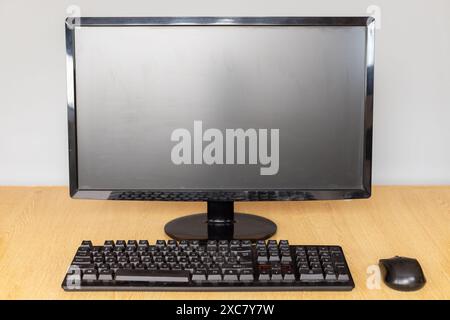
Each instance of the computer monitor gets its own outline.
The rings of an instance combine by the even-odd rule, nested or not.
[[[233,201],[313,200],[368,198],[371,192],[372,121],[374,50],[374,20],[370,17],[175,17],[101,18],[84,17],[66,19],[70,185],[70,195],[74,198],[126,200],[207,201],[207,213],[184,216],[168,223],[164,229],[170,237],[177,239],[265,239],[276,233],[276,226],[272,221],[255,215],[234,213]]]

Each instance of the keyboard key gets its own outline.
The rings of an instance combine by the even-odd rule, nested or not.
[[[195,272],[194,270],[192,277],[192,281],[202,281],[206,280],[206,272],[202,270],[196,270]]]
[[[97,280],[97,271],[94,269],[87,269],[83,271],[82,280],[89,280],[89,281],[93,280]]]
[[[115,272],[122,267],[121,266],[121,265],[117,263],[113,264],[110,266],[111,271]]]
[[[342,254],[340,253],[338,254],[332,254],[332,259],[334,262],[335,263],[344,263],[344,258]]]
[[[103,270],[99,272],[98,280],[108,281],[113,280],[112,271],[110,270]]]
[[[128,240],[127,245],[127,247],[131,247],[136,248],[137,246],[137,241],[135,240]]]
[[[279,254],[275,252],[271,252],[269,255],[269,261],[279,262],[280,260]]]
[[[158,268],[156,264],[154,263],[150,263],[146,265],[148,271],[149,270],[157,270]]]
[[[260,262],[267,262],[268,260],[268,258],[267,253],[263,252],[259,252],[258,254],[257,261]]]
[[[254,275],[252,270],[245,269],[240,272],[240,275],[239,280],[242,281],[253,281],[254,279]]]
[[[113,240],[106,240],[104,243],[104,247],[107,248],[112,248],[110,249],[114,248],[115,245]]]
[[[128,255],[129,254],[135,251],[136,249],[135,247],[131,246],[127,246],[125,249],[125,251]]]
[[[105,263],[100,264],[98,265],[98,269],[99,271],[102,270],[108,270],[110,269],[110,265]]]
[[[222,271],[231,270],[238,270],[238,271],[243,268],[241,265],[236,263],[237,264],[232,264],[226,263],[221,266],[222,270]]]
[[[270,262],[271,268],[274,269],[280,269],[282,266],[280,262]]]
[[[304,252],[300,252],[296,253],[297,260],[298,259],[303,258],[307,258],[307,254]]]
[[[163,263],[159,265],[159,269],[162,270],[170,270],[170,268],[169,264],[165,263]]]
[[[134,268],[137,270],[143,270],[145,269],[145,265],[142,263],[138,263],[134,265]]]
[[[207,280],[210,281],[221,281],[222,279],[222,275],[219,270],[211,270],[207,271]]]
[[[90,248],[88,249],[92,248],[92,242],[88,240],[83,240],[80,246],[80,248]]]
[[[293,272],[294,271],[289,270],[291,271],[286,271],[284,274],[283,280],[288,281],[295,281],[295,276]]]
[[[263,253],[267,254],[267,248],[265,247],[257,247],[257,253]]]
[[[117,240],[116,243],[116,249],[117,247],[121,248],[123,248],[127,245],[126,244],[125,240]]]
[[[183,269],[187,271],[188,271],[192,273],[194,272],[195,265],[193,264],[186,264],[185,268]]]
[[[77,251],[75,257],[90,257],[91,255],[90,251]]]
[[[236,254],[236,255],[242,253],[250,253],[252,251],[251,248],[252,247],[234,247],[230,248],[230,251]]]
[[[207,247],[216,247],[217,245],[217,241],[215,240],[208,240],[207,243]]]
[[[173,248],[177,247],[177,245],[176,240],[168,240],[167,245],[169,247],[173,249]]]
[[[323,280],[324,278],[322,272],[318,270],[314,270],[312,269],[305,272],[300,272],[300,280]]]
[[[146,248],[150,245],[149,244],[148,240],[139,240],[138,245],[139,247],[143,247]]]
[[[230,248],[229,250],[228,246],[221,246],[223,247],[219,247],[219,252],[223,253],[225,252],[229,252]]]
[[[196,249],[198,248],[200,244],[198,240],[191,240],[190,242],[190,246],[195,249]]]
[[[185,271],[172,271],[150,270],[129,270],[121,269],[116,272],[115,279],[117,281],[125,281],[148,282],[189,282],[189,272]]]
[[[223,240],[219,241],[219,247],[226,247],[227,247],[227,249],[229,244],[227,240]]]
[[[166,241],[164,240],[157,240],[156,242],[156,246],[157,248],[161,248],[166,246]]]
[[[236,270],[226,270],[222,273],[224,274],[223,280],[226,281],[238,281],[238,271]]]
[[[240,240],[234,240],[230,241],[230,247],[239,247],[240,245]]]
[[[239,263],[244,264],[249,264],[253,265],[253,258],[251,253],[248,255],[240,255],[238,256],[239,262]]]
[[[334,268],[332,263],[323,263],[322,266],[323,270],[326,271],[331,270],[329,271],[334,271]]]
[[[117,254],[119,253],[123,253],[124,249],[123,247],[119,247],[116,245],[113,250],[113,252]]]
[[[321,267],[320,263],[316,263],[312,262],[311,264],[310,262],[310,268],[313,269],[321,269]]]
[[[134,269],[132,264],[130,263],[125,263],[127,264],[123,264],[123,266],[122,266],[124,270],[132,270]]]
[[[337,267],[336,269],[337,277],[339,281],[348,281],[350,279],[347,271],[345,267]]]
[[[269,281],[270,279],[270,275],[269,271],[265,270],[261,270],[263,271],[260,271],[258,279],[260,281]]]
[[[274,281],[279,281],[283,280],[283,279],[282,275],[281,270],[278,270],[274,269],[276,270],[273,269],[271,273],[271,280]]]
[[[336,280],[337,278],[335,273],[333,272],[335,271],[329,270],[327,271],[325,271],[325,280]]]
[[[281,262],[291,262],[292,260],[292,258],[289,252],[284,252],[286,253],[282,253]]]
[[[225,259],[226,263],[232,264],[236,264],[237,262],[237,258],[235,257],[226,257]]]
[[[89,257],[77,257],[79,258],[74,258],[72,262],[72,265],[90,264],[91,264],[91,258]],[[103,262],[103,259],[102,260]]]
[[[265,249],[265,240],[260,240],[256,241],[256,247],[258,248],[260,247],[264,247]]]
[[[80,264],[82,265],[74,264],[72,263],[70,267],[71,268],[78,268],[80,270],[91,269],[95,269],[96,265],[94,264]]]
[[[184,249],[184,248],[188,247],[188,241],[186,240],[182,240],[179,242],[179,246]]]
[[[242,240],[241,243],[241,247],[251,247],[252,243],[250,240]]]
[[[268,247],[277,246],[277,241],[275,240],[269,240],[268,239],[267,244]]]
[[[112,257],[108,257],[110,258],[106,258],[105,261],[106,263],[111,264],[116,262],[116,258]]]

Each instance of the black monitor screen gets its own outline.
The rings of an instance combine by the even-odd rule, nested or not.
[[[363,184],[364,138],[364,111],[366,79],[366,26],[167,26],[113,27],[91,26],[77,28],[75,32],[76,84],[76,116],[78,185],[80,189],[100,190],[131,189],[307,189],[361,189]]]

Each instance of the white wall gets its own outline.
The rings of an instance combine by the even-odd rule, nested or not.
[[[13,0],[0,0],[0,185],[64,185],[68,183],[64,19],[69,4],[79,5],[83,16],[108,16],[235,15],[239,16],[272,15],[365,15],[368,5],[378,5],[381,9],[381,29],[377,33],[376,42],[373,177],[376,184],[450,184],[450,1],[446,0],[319,0],[311,1],[291,0],[287,1],[239,0],[164,0],[160,1],[144,0],[137,1],[85,0],[81,1],[47,0],[35,1]]]

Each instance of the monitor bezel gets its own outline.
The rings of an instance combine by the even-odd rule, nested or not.
[[[243,201],[262,200],[259,196],[270,192],[272,196],[268,199],[261,197],[265,200],[329,200],[369,198],[371,194],[373,106],[374,66],[374,44],[375,22],[374,18],[369,16],[361,17],[67,17],[65,23],[66,49],[67,81],[68,140],[69,158],[69,187],[71,197],[86,199],[111,199],[112,192],[162,192],[166,194],[177,194],[184,193],[191,194],[218,193],[210,199],[215,200],[221,195],[228,193],[231,195],[240,194],[234,198],[230,197],[232,201]],[[144,189],[80,189],[78,182],[76,104],[76,86],[75,31],[77,27],[91,27],[137,26],[345,26],[364,26],[366,30],[365,85],[364,114],[364,154],[362,175],[363,179],[361,187],[354,189],[249,189],[245,188],[239,189],[230,188],[222,189]],[[152,198],[152,200],[168,200],[172,201],[185,200],[177,197],[165,198]],[[200,201],[209,200],[199,197]],[[255,195],[249,198],[249,194]]]

